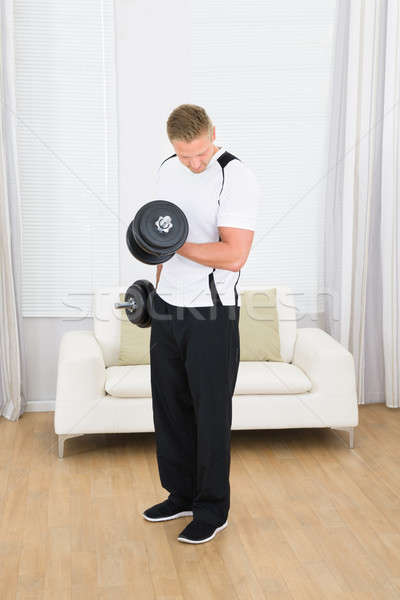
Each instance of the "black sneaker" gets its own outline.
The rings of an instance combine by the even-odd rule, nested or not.
[[[149,521],[164,521],[186,516],[193,516],[192,505],[187,505],[179,507],[173,503],[170,499],[167,499],[162,502],[155,505],[145,510],[142,514],[145,519]]]
[[[198,519],[194,519],[187,525],[179,535],[177,539],[180,541],[190,543],[197,544],[206,542],[214,538],[217,533],[227,527],[228,520],[219,527],[206,522],[204,522]]]

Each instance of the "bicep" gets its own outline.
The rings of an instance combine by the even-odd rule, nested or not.
[[[247,259],[248,255],[250,251],[254,236],[254,230],[231,227],[225,227],[219,226],[218,230],[222,241],[227,243],[234,249],[239,261],[244,263]]]

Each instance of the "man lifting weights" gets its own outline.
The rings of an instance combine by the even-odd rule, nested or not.
[[[240,297],[237,287],[241,271],[249,255],[254,235],[260,191],[255,175],[241,160],[221,147],[215,146],[215,128],[205,110],[198,105],[182,104],[172,111],[167,122],[167,134],[176,153],[162,162],[157,174],[157,198],[173,202],[183,210],[189,223],[189,233],[186,241],[170,260],[157,266],[150,345],[152,402],[159,473],[162,486],[170,493],[168,499],[142,512],[148,521],[161,521],[193,515],[193,519],[179,535],[178,540],[190,543],[205,543],[227,526],[230,503],[230,456],[232,401],[240,359],[239,329]]]

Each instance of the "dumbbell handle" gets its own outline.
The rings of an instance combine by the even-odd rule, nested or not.
[[[135,310],[136,308],[136,304],[134,300],[132,299],[128,302],[119,302],[114,304],[114,307],[117,309],[127,308],[128,309]]]

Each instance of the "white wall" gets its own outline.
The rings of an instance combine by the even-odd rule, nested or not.
[[[172,0],[158,4],[156,12],[152,4],[144,0],[133,1],[115,0],[117,73],[118,87],[120,184],[120,285],[129,284],[139,278],[146,278],[155,282],[155,267],[139,263],[128,252],[125,241],[126,229],[136,211],[136,206],[154,199],[154,174],[161,161],[174,152],[166,134],[166,121],[171,110],[182,103],[191,102],[189,59],[190,30],[187,26],[189,5],[185,0]],[[58,351],[63,332],[75,329],[92,329],[92,319],[71,320],[55,318],[24,318],[24,329],[29,398],[28,410],[52,410],[55,397]]]
[[[154,175],[161,161],[174,152],[166,134],[166,123],[169,113],[180,104],[188,102],[204,104],[192,95],[191,56],[190,3],[185,0],[169,0],[165,2],[157,2],[157,8],[146,0],[115,0],[117,95],[118,114],[120,201],[120,266],[119,283],[127,286],[138,278],[146,278],[155,282],[156,267],[139,263],[130,254],[126,246],[125,238],[126,230],[140,205],[154,199]],[[53,317],[49,318],[24,318],[26,363],[28,371],[29,405],[27,410],[51,410],[55,399],[58,352],[60,341],[64,332],[75,329],[92,329],[92,318],[70,319]],[[298,327],[321,325],[306,314],[298,320]],[[218,138],[219,129],[216,121],[216,144],[224,144],[226,140]],[[215,115],[209,111],[212,120]]]
[[[125,232],[136,211],[136,206],[155,199],[153,181],[155,171],[163,159],[175,152],[166,135],[166,123],[169,113],[179,104],[190,101],[190,76],[189,58],[190,30],[187,26],[188,21],[189,3],[184,0],[171,0],[157,3],[157,10],[152,9],[152,3],[144,1],[127,2],[116,0],[116,26],[119,106],[120,190],[120,215],[122,223],[120,254],[121,258],[120,269],[121,282],[128,283],[140,277],[151,279],[155,271],[155,267],[138,263],[129,253],[125,241]]]

